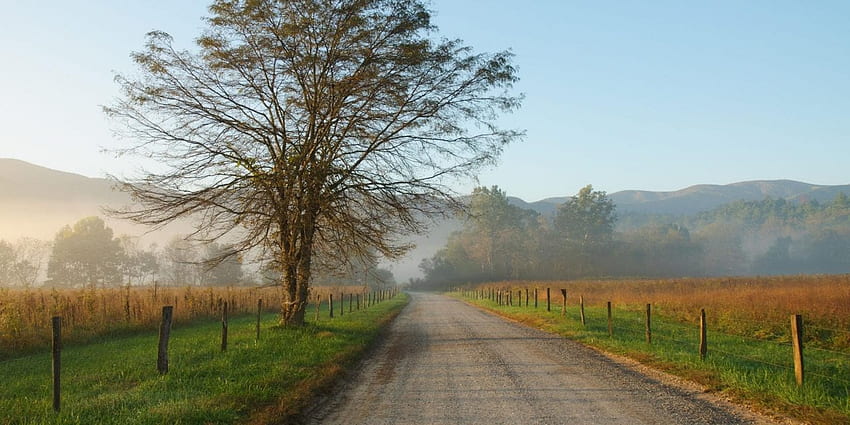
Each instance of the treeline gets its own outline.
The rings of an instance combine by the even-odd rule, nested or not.
[[[444,248],[419,265],[426,277],[413,281],[416,287],[440,287],[459,283],[524,279],[566,279],[608,277],[669,277],[692,276],[767,275],[810,273],[850,273],[850,199],[842,193],[830,202],[796,202],[772,199],[734,202],[693,216],[673,216],[627,213],[619,218],[613,201],[604,193],[587,186],[559,207],[553,216],[547,216],[512,205],[504,192],[497,187],[474,189],[462,230],[452,234]]]
[[[276,283],[280,276],[262,259],[246,260],[252,253],[235,252],[228,244],[192,242],[183,237],[175,236],[162,246],[155,243],[143,247],[137,237],[123,235],[117,237],[100,217],[87,217],[58,231],[53,241],[49,242],[30,238],[23,238],[15,242],[0,241],[0,287],[29,287],[42,286],[62,288],[88,287],[101,288],[105,287],[151,285],[178,286],[232,286]],[[377,260],[371,261],[367,259],[354,264],[347,270],[340,272],[323,269],[318,263],[314,281],[325,285],[356,284],[373,287],[382,287],[394,282],[391,272],[377,268]]]

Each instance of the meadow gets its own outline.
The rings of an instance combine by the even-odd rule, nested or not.
[[[458,290],[456,295],[497,313],[616,354],[620,354],[701,383],[710,391],[720,392],[768,411],[776,411],[814,423],[850,423],[850,308],[850,276],[790,276],[786,277],[552,282],[502,282],[472,286]],[[793,314],[802,314],[805,375],[804,385],[797,385],[791,343],[790,319]],[[702,308],[706,311],[707,354],[704,359],[699,356],[699,319]],[[646,305],[651,304],[651,343],[646,336]],[[612,325],[609,331],[607,302],[612,303]],[[562,288],[567,294],[567,310],[563,311]],[[581,320],[580,299],[584,301],[585,323]],[[546,288],[550,293],[549,303],[551,311],[547,311]]]
[[[112,331],[74,343],[62,349],[62,400],[60,412],[54,413],[51,406],[51,354],[41,351],[0,361],[0,393],[0,424],[168,424],[286,423],[303,409],[314,396],[327,390],[360,358],[382,329],[406,304],[406,295],[388,297],[382,302],[362,303],[359,309],[346,303],[345,314],[331,318],[327,302],[321,303],[318,315],[308,314],[305,327],[287,328],[279,326],[277,313],[269,310],[261,315],[261,336],[256,336],[256,303],[252,312],[229,319],[228,349],[222,351],[219,343],[222,325],[216,320],[205,320],[200,313],[176,321],[169,346],[170,365],[167,374],[159,374],[156,367],[157,335],[156,330],[136,330],[119,335]],[[196,293],[208,303],[209,294],[227,295],[228,289],[215,290],[186,288],[172,292],[178,296],[175,317],[183,304],[187,308]],[[248,290],[230,289],[231,299],[251,306],[249,296],[266,295],[265,290],[253,294]],[[328,293],[342,293],[344,288],[327,288]],[[110,297],[98,301],[110,305]],[[316,304],[309,306],[311,312],[316,311]]]
[[[281,301],[280,287],[201,287],[197,286],[175,287],[133,286],[118,288],[47,289],[20,289],[0,288],[0,360],[49,349],[51,337],[51,316],[62,316],[63,344],[70,345],[84,343],[107,336],[119,336],[159,329],[162,305],[174,306],[174,319],[175,326],[220,318],[223,302],[227,301],[230,315],[256,314],[259,299],[263,299],[263,311],[278,313]],[[319,298],[326,304],[330,294],[342,294],[364,294],[369,290],[362,286],[348,286],[328,287],[318,286],[311,289],[311,300]]]

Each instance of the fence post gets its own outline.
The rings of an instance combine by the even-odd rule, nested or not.
[[[316,299],[316,303],[315,318],[316,322],[318,322],[320,317],[320,315],[321,295],[317,293]]]
[[[550,288],[547,287],[546,291],[547,305],[547,312],[550,312],[551,310],[551,305]]]
[[[649,304],[646,304],[646,317],[645,321],[646,333],[646,341],[647,345],[652,343],[651,322],[651,304],[647,303]]]
[[[226,351],[227,347],[228,318],[228,301],[224,301],[223,305],[221,321],[222,326],[221,335],[221,352]]]
[[[703,360],[705,359],[707,352],[707,327],[706,320],[705,309],[701,309],[700,314],[700,336],[699,351],[700,359]]]
[[[261,321],[262,307],[263,301],[261,298],[258,300],[257,311],[256,333],[256,340],[259,341],[260,337]]]
[[[534,288],[534,308],[537,309],[538,307],[538,288]]]
[[[586,324],[583,296],[580,296],[580,317],[582,325],[585,326]]]
[[[529,291],[527,287],[525,289],[525,296],[526,298],[525,307],[528,307],[529,305]]]
[[[612,310],[611,303],[609,300],[607,303],[607,309],[608,327],[609,337],[613,337],[613,331]]]
[[[561,289],[562,299],[563,297],[562,310],[562,317],[565,317],[566,313],[567,299],[567,293],[566,289]]]
[[[52,317],[52,368],[53,390],[53,410],[58,413],[60,410],[60,398],[61,358],[61,317],[57,316]]]
[[[352,313],[353,311],[353,294],[351,293],[349,293],[349,313]]]
[[[332,318],[334,317],[334,310],[333,293],[329,294],[329,317]]]
[[[166,374],[168,371],[168,356],[167,352],[173,315],[173,306],[164,306],[162,309],[162,316],[159,334],[158,352],[157,361],[157,369],[160,374]]]
[[[803,321],[801,315],[791,315],[791,331],[794,362],[795,376],[797,385],[803,385],[804,381],[803,343]]]
[[[340,293],[339,308],[339,315],[342,316],[344,315],[344,293]]]

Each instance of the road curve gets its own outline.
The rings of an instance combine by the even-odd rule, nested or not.
[[[714,403],[699,391],[670,386],[635,371],[577,343],[494,316],[454,299],[438,295],[413,293],[409,304],[397,318],[384,341],[338,394],[330,397],[303,418],[307,423],[328,424],[717,424],[768,423]]]

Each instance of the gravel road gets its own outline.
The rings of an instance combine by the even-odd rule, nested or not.
[[[306,423],[337,424],[719,424],[772,423],[693,388],[664,383],[576,343],[492,315],[448,297],[413,293],[409,304],[393,324],[385,340],[337,394],[329,397],[307,414]]]

